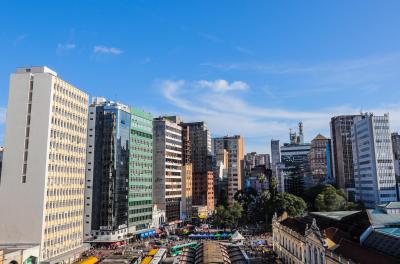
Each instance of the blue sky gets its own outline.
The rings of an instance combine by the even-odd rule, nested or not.
[[[0,1],[0,145],[2,144],[8,92],[9,75],[18,66],[46,65],[58,72],[59,76],[93,96],[102,96],[150,111],[155,115],[166,114],[180,114],[185,121],[203,120],[208,123],[213,135],[242,134],[245,138],[246,151],[269,152],[269,141],[272,137],[287,141],[289,128],[295,128],[300,120],[304,122],[306,140],[311,140],[318,132],[329,136],[329,120],[332,115],[374,111],[377,115],[389,111],[393,130],[400,130],[400,28],[400,1],[363,1]]]

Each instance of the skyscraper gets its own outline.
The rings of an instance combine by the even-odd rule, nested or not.
[[[332,183],[333,179],[332,177],[331,156],[331,140],[319,134],[311,141],[310,151],[309,156],[310,170],[314,183],[314,184],[323,183]]]
[[[211,159],[211,134],[205,122],[194,122],[186,123],[182,122],[180,125],[184,128],[188,128],[191,147],[191,158],[193,169],[193,205],[207,206],[209,211],[214,211],[214,200],[213,177]]]
[[[226,183],[226,187],[222,187],[222,190],[226,188],[227,192],[227,200],[229,204],[232,204],[234,200],[234,196],[238,190],[241,190],[243,186],[244,168],[244,144],[243,137],[239,135],[233,136],[227,136],[219,138],[213,138],[213,146],[214,153],[218,155],[223,155],[223,150],[226,150],[228,155],[227,179]]]
[[[40,245],[40,252],[39,261],[54,263],[69,262],[80,256],[82,250],[85,176],[87,119],[88,109],[88,95],[57,76],[57,73],[46,67],[33,67],[29,68],[18,68],[15,73],[11,75],[5,136],[5,150],[3,164],[3,172],[0,185],[0,243],[10,243],[14,244],[25,243]]]
[[[182,204],[181,211],[182,219],[187,219],[191,220],[193,213],[192,209],[193,201],[193,173],[192,154],[192,150],[191,135],[190,131],[191,127],[189,126],[183,126],[182,131],[182,174]]]
[[[332,118],[330,123],[331,131],[332,148],[333,164],[333,169],[334,177],[336,180],[337,187],[341,188],[345,188],[352,193],[354,190],[354,180],[353,157],[352,145],[351,132],[351,128],[355,121],[359,119],[361,115],[344,115],[342,116],[337,116]]]
[[[85,238],[93,238],[101,240],[110,240],[108,241],[120,240],[127,236],[128,232],[128,195],[129,163],[129,145],[131,114],[128,106],[99,97],[94,97],[89,109],[88,140],[86,174],[85,207]]]
[[[137,108],[132,107],[131,109],[129,158],[128,205],[128,233],[135,233],[147,231],[151,226],[153,205],[153,117],[151,114]]]
[[[156,204],[158,209],[165,211],[167,221],[170,222],[180,219],[181,214],[180,212],[182,197],[182,128],[179,124],[180,122],[179,117],[173,116],[175,117],[163,117],[155,118],[153,122],[154,140],[154,175],[153,196],[154,204]]]
[[[280,142],[279,140],[278,140],[271,139],[271,167],[274,172],[275,170],[275,168],[277,164],[281,162]]]
[[[354,169],[355,197],[357,201],[363,202],[366,207],[373,208],[377,205],[397,200],[396,185],[392,148],[391,137],[389,125],[389,118],[388,114],[381,116],[376,116],[365,112],[360,119],[354,122],[351,132],[352,136],[352,141]]]

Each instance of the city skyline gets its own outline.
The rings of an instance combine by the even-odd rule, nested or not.
[[[389,1],[385,6],[370,2],[362,2],[326,4],[318,3],[280,4],[257,2],[253,4],[233,2],[180,4],[179,8],[168,3],[123,2],[111,4],[88,2],[78,4],[58,3],[58,9],[75,19],[63,18],[44,2],[35,4],[34,12],[28,12],[33,6],[28,1],[24,4],[8,2],[0,3],[0,32],[0,56],[3,62],[0,67],[0,145],[4,145],[4,126],[7,104],[9,75],[15,68],[30,65],[46,65],[58,72],[62,78],[85,90],[91,96],[101,96],[149,111],[154,115],[180,115],[185,122],[206,121],[213,137],[240,134],[244,136],[246,152],[270,153],[269,144],[271,138],[279,139],[283,143],[288,142],[289,128],[295,129],[299,120],[304,123],[305,141],[309,141],[319,133],[329,137],[329,123],[332,116],[343,114],[358,114],[362,110],[381,115],[389,111],[392,131],[400,130],[400,106],[396,99],[400,94],[395,84],[400,80],[397,73],[400,68],[399,38],[397,32],[399,21],[396,12],[399,3]]]

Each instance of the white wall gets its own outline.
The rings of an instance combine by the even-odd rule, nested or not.
[[[35,74],[33,93],[28,155],[27,179],[26,183],[22,183],[22,175],[25,135],[26,120],[29,90],[29,74],[11,74],[9,100],[6,123],[5,146],[7,150],[4,154],[2,180],[0,184],[0,243],[40,243],[43,231],[45,187],[47,183],[48,146],[51,105],[53,76],[46,74]]]

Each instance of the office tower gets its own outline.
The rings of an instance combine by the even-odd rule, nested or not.
[[[320,134],[318,134],[311,142],[310,150],[309,155],[310,171],[313,178],[314,184],[323,183],[333,183],[331,167],[331,140],[325,137]]]
[[[85,222],[84,227],[86,239],[91,238],[109,241],[120,240],[127,236],[128,232],[128,190],[129,168],[129,149],[130,127],[131,116],[129,107],[113,101],[108,101],[104,98],[98,97],[94,97],[89,107],[88,140],[86,172],[85,209]]]
[[[229,165],[228,152],[226,149],[219,149],[214,154],[213,175],[214,173],[214,185],[215,203],[216,205],[220,205],[222,203],[227,202],[227,189],[228,169]]]
[[[192,172],[193,174],[192,155],[192,151],[191,136],[190,132],[191,126],[184,126],[182,129],[182,198],[181,219],[186,219],[191,220],[193,214],[192,210],[193,194],[193,179]]]
[[[179,118],[175,116],[176,117],[163,117],[155,118],[153,122],[154,140],[153,146],[154,148],[154,172],[153,195],[153,201],[157,208],[165,212],[167,221],[170,222],[175,221],[180,219],[180,211],[182,196],[182,129]]]
[[[392,133],[391,136],[393,152],[394,161],[395,165],[395,172],[397,177],[400,177],[400,135],[396,132],[397,133]]]
[[[5,149],[3,163],[3,171],[0,186],[0,244],[32,244],[40,246],[39,262],[56,263],[71,262],[82,253],[85,175],[88,97],[85,93],[58,77],[57,73],[46,67],[33,67],[29,68],[19,68],[11,75],[5,135]]]
[[[271,166],[274,172],[274,168],[276,167],[277,163],[280,163],[281,161],[280,143],[280,142],[281,141],[272,139],[271,142]]]
[[[1,178],[2,164],[3,157],[4,149],[3,147],[0,147],[0,184],[1,182]]]
[[[360,120],[355,121],[351,129],[354,167],[355,197],[356,201],[361,201],[368,208],[373,208],[377,205],[397,200],[396,185],[392,148],[391,137],[389,125],[389,118],[388,114],[381,116],[375,116],[370,113],[366,113],[361,116]]]
[[[265,168],[270,169],[271,167],[270,159],[270,155],[268,154],[257,154],[255,158],[255,166],[265,166]]]
[[[297,195],[302,195],[305,188],[313,187],[314,184],[311,177],[310,172],[309,165],[308,156],[310,152],[310,143],[306,143],[302,142],[303,129],[301,121],[299,124],[299,136],[294,132],[290,131],[289,138],[291,143],[286,143],[280,148],[281,154],[281,161],[284,165],[279,166],[279,177],[285,176],[284,181],[284,186],[285,191]]]
[[[129,175],[128,210],[128,233],[137,233],[147,231],[151,226],[152,221],[153,199],[153,116],[149,113],[133,107],[131,110],[129,160]]]
[[[338,116],[331,118],[330,126],[331,128],[332,152],[333,160],[333,171],[336,182],[338,188],[346,188],[350,194],[354,193],[354,179],[353,158],[353,154],[351,136],[351,128],[355,121],[359,119],[361,115],[344,115],[342,116]]]
[[[245,177],[249,177],[251,173],[251,171],[256,165],[256,159],[257,153],[255,152],[250,152],[252,153],[247,153],[244,157],[244,167]]]
[[[243,137],[239,135],[233,136],[227,136],[213,139],[213,145],[214,153],[221,155],[223,152],[223,150],[226,150],[228,154],[228,158],[227,177],[226,186],[221,188],[227,190],[227,200],[229,204],[232,204],[234,200],[234,196],[239,189],[240,191],[243,187],[244,168],[244,144]],[[221,197],[218,198],[221,200]]]
[[[182,122],[180,125],[184,128],[189,128],[189,137],[191,144],[191,157],[193,168],[193,205],[200,206],[207,206],[209,212],[214,211],[214,200],[213,175],[211,161],[211,134],[205,122],[194,122],[186,123]]]

